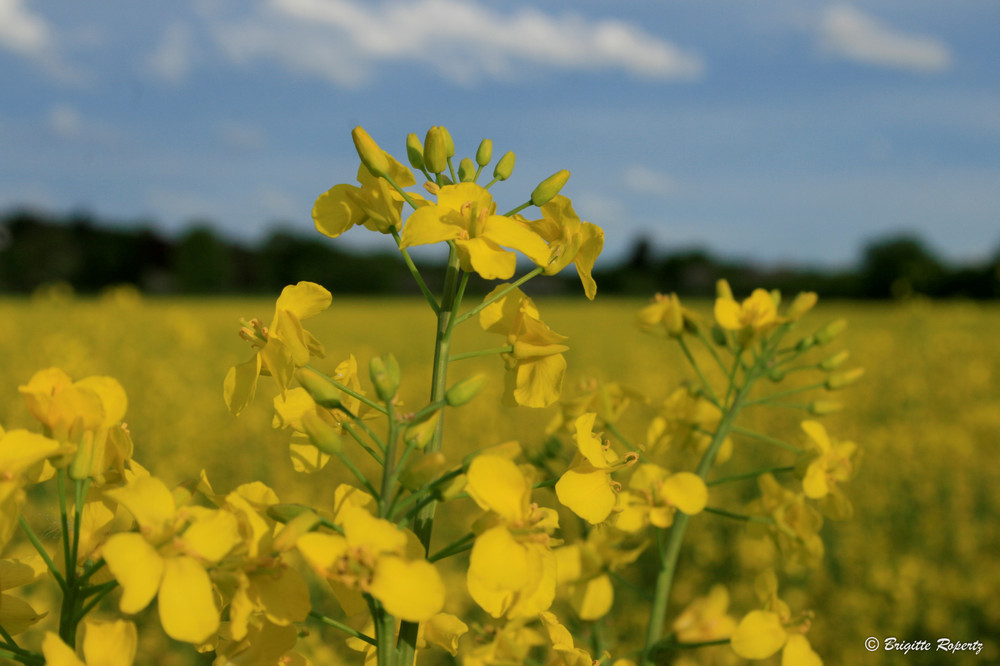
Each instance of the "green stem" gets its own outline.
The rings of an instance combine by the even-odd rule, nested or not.
[[[661,640],[666,614],[666,610],[685,532],[690,519],[689,515],[678,512],[664,545],[663,530],[657,530],[659,536],[661,560],[655,588],[641,664],[645,666],[652,666],[651,654],[653,646]],[[787,329],[786,325],[776,331],[769,346],[764,346],[754,365],[747,370],[744,383],[734,394],[728,408],[724,413],[709,446],[704,453],[695,472],[704,480],[714,464],[716,458],[755,382],[759,377]],[[727,401],[734,390],[736,370],[743,365],[740,357],[735,356],[730,377],[730,386],[727,392]]]
[[[333,379],[311,364],[304,366],[315,372],[324,379],[332,384],[338,390],[358,400],[363,404],[383,414],[386,414],[386,408],[377,402],[341,383]]]
[[[783,397],[821,388],[825,387],[825,382],[819,382],[819,383],[808,385],[774,393],[764,397],[752,401],[748,401],[744,406],[753,406],[771,403],[774,399]]]
[[[523,210],[532,205],[532,203],[530,200],[518,206],[504,214],[504,218],[515,214]]]
[[[798,453],[802,453],[802,449],[767,435],[751,430],[740,427],[732,427],[732,433],[758,440],[786,450]]]
[[[475,534],[469,533],[445,547],[433,555],[428,557],[428,561],[432,563],[471,549],[475,540]]]
[[[72,587],[74,582],[74,572],[70,565],[72,561],[71,554],[71,535],[69,527],[67,501],[65,484],[66,478],[66,473],[64,469],[59,469],[57,473],[57,492],[60,514],[60,520],[62,531],[62,540],[64,560],[66,567],[66,581],[69,587]]]
[[[91,610],[99,604],[104,597],[117,587],[117,581],[110,581],[100,586],[95,586],[100,588],[94,595],[92,599],[82,606],[78,612],[74,614],[74,632],[76,627]]]
[[[43,560],[64,594],[67,592],[68,588],[66,581],[35,533],[30,527],[22,515],[18,515],[19,524],[33,546]]]
[[[338,452],[337,455],[344,465],[367,490],[370,494],[381,502],[380,494],[373,485],[367,478],[353,463],[348,456],[342,452]]]
[[[386,518],[393,498],[396,463],[396,448],[399,437],[399,424],[396,418],[394,402],[388,400],[387,405],[388,430],[379,503],[379,518]]]
[[[782,472],[788,472],[796,470],[794,466],[781,466],[779,467],[772,467],[734,475],[724,477],[706,482],[706,486],[714,486],[758,477],[764,474]]]
[[[21,663],[27,665],[42,665],[46,662],[41,655],[23,650],[17,649],[13,646],[7,645],[0,645],[0,657]]]
[[[697,374],[711,401],[714,405],[721,408],[722,406],[711,385],[706,378],[683,337],[676,337],[678,343],[691,366]]]
[[[514,282],[507,285],[496,292],[479,304],[455,318],[455,326],[474,316],[493,303],[499,300],[531,279],[542,273],[544,269],[543,267],[536,267]]]
[[[774,520],[768,517],[756,516],[731,512],[724,509],[713,507],[704,507],[705,512],[744,522],[753,522],[770,525],[774,525]]]
[[[420,274],[407,249],[398,247],[401,243],[401,238],[398,231],[393,228],[392,233],[397,245],[406,265],[428,303],[435,313],[439,312],[440,306],[424,280]]]
[[[380,603],[369,595],[365,595],[368,602],[371,614],[375,625],[377,658],[377,666],[396,666],[396,651],[394,646],[395,632],[395,622],[393,616],[388,613]]]
[[[614,423],[609,422],[605,422],[604,425],[607,430],[613,434],[615,438],[619,440],[623,445],[631,451],[636,453],[641,459],[645,460],[645,455],[622,434]]]
[[[364,440],[354,429],[350,424],[342,423],[341,426],[351,437],[355,441],[381,466],[385,464],[382,456],[369,446]],[[384,445],[377,437],[373,431],[362,421],[358,420],[357,422],[372,438],[380,449],[384,452]]]
[[[480,350],[460,353],[451,355],[448,359],[448,363],[473,358],[513,352],[513,344],[500,347]]]
[[[608,568],[607,571],[608,575],[627,587],[645,599],[651,602],[653,601],[653,597],[648,590],[629,581],[616,572]]]
[[[710,353],[724,374],[728,373],[729,369],[724,362],[723,362],[716,349],[716,345],[706,337],[703,331],[699,328],[697,332],[697,336],[698,338]]]
[[[324,624],[332,627],[344,632],[353,637],[361,640],[377,647],[378,643],[375,639],[347,625],[314,611],[310,611],[308,616]]]

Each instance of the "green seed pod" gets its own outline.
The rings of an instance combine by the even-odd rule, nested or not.
[[[800,339],[796,345],[796,351],[801,353],[806,351],[817,345],[815,336],[807,336],[807,337]]]
[[[483,139],[478,148],[476,155],[476,163],[481,167],[486,165],[491,161],[492,153],[492,141],[488,139]]]
[[[503,155],[496,165],[494,171],[494,178],[499,181],[503,181],[507,179],[511,176],[515,163],[516,158],[514,153],[509,151]]]
[[[311,444],[324,453],[332,455],[338,453],[341,449],[341,437],[334,427],[314,412],[306,412],[301,419],[302,427],[309,439]]]
[[[570,177],[570,172],[567,170],[561,170],[543,181],[535,188],[531,195],[531,203],[536,206],[541,206],[550,201],[560,192]]]
[[[768,371],[767,377],[771,381],[777,383],[783,381],[786,376],[786,372],[778,368],[773,368]]]
[[[418,136],[414,133],[407,134],[406,147],[408,159],[412,167],[416,169],[422,169],[424,164],[423,146],[422,146]]]
[[[373,357],[370,361],[369,368],[371,380],[376,389],[376,393],[382,401],[388,403],[394,398],[398,390],[400,382],[400,369],[398,363],[392,354],[388,354],[383,357]]]
[[[389,160],[386,154],[368,134],[364,129],[359,126],[352,131],[352,136],[358,153],[362,162],[374,176],[383,176],[388,173],[390,166]]]
[[[440,127],[434,126],[428,130],[424,143],[423,157],[425,166],[430,172],[435,174],[444,172],[447,167],[447,158],[445,138]]]
[[[341,407],[340,391],[326,378],[320,374],[308,368],[300,368],[295,375],[300,384],[310,395],[317,404],[328,409],[335,409]]]
[[[445,395],[445,401],[449,406],[456,407],[466,404],[476,396],[482,388],[486,382],[486,375],[482,374],[478,374],[460,381],[448,389]]]
[[[469,158],[463,158],[460,163],[458,173],[460,182],[473,182],[476,176],[477,167],[473,161]]]
[[[838,319],[829,323],[814,334],[818,345],[824,345],[828,343],[846,329],[848,322],[844,319]]]

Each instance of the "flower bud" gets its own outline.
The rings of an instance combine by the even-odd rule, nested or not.
[[[843,350],[822,360],[818,365],[819,368],[826,371],[830,371],[835,369],[844,363],[849,358],[850,354],[847,350]]]
[[[301,418],[302,429],[308,437],[311,444],[325,454],[337,454],[341,449],[341,437],[334,427],[314,412],[305,412]]]
[[[289,520],[285,521],[285,526],[276,536],[272,544],[273,549],[278,552],[286,552],[294,548],[299,538],[311,531],[321,522],[321,517],[308,508],[302,507],[302,511]]]
[[[503,181],[507,179],[511,176],[515,163],[516,158],[514,153],[509,151],[503,155],[496,165],[494,171],[494,178],[499,181]]]
[[[814,307],[818,299],[816,292],[800,292],[793,301],[785,315],[790,320],[797,320]]]
[[[94,433],[89,431],[84,433],[68,469],[68,474],[71,479],[78,480],[86,479],[90,474],[95,451]]]
[[[392,354],[388,354],[383,357],[373,357],[370,361],[369,367],[370,377],[379,398],[384,402],[388,403],[394,398],[398,390],[400,382],[400,369],[398,363]]]
[[[435,126],[429,129],[425,138],[423,156],[425,166],[430,172],[435,174],[444,172],[447,167],[447,157],[445,140],[441,127]]]
[[[536,206],[541,206],[553,199],[562,189],[570,177],[570,172],[564,169],[554,174],[540,183],[534,190],[531,195],[531,203]]]
[[[414,492],[437,477],[446,464],[446,458],[442,452],[434,452],[425,454],[406,467],[399,477],[400,482],[407,490]]]
[[[730,286],[727,280],[723,279],[719,279],[716,284],[718,298],[723,298],[733,300],[733,294]]]
[[[786,371],[779,368],[771,368],[767,374],[768,379],[773,382],[778,383],[784,380],[786,376]]]
[[[797,352],[804,352],[812,348],[817,344],[815,336],[808,336],[799,340],[795,348]]]
[[[809,411],[811,414],[819,416],[833,413],[841,411],[843,407],[842,403],[835,401],[830,401],[823,400],[819,401],[815,401],[809,405]]]
[[[268,506],[266,512],[269,517],[276,521],[284,524],[289,522],[304,513],[316,515],[310,507],[300,504],[286,503],[288,504],[275,504]]]
[[[847,328],[847,321],[841,318],[829,323],[814,334],[817,344],[824,345],[828,343]]]
[[[475,180],[477,168],[474,162],[469,158],[463,158],[460,163],[459,166],[458,174],[460,182],[471,182]]]
[[[439,126],[445,143],[445,154],[448,159],[455,155],[455,147],[453,139],[448,130],[444,126]]]
[[[483,139],[478,148],[476,155],[476,163],[480,166],[484,166],[490,162],[492,155],[492,141],[488,139]]]
[[[305,389],[317,404],[328,409],[336,409],[342,406],[339,389],[321,374],[308,368],[300,368],[296,373],[296,378],[301,386]]]
[[[477,395],[482,388],[486,381],[486,375],[482,374],[478,374],[460,381],[448,389],[445,395],[445,401],[449,406],[456,407],[466,404]]]
[[[827,378],[826,385],[827,390],[838,390],[857,382],[864,374],[864,368],[856,368],[848,371],[833,373]]]
[[[423,146],[422,146],[418,136],[414,133],[407,134],[406,147],[408,159],[412,167],[419,170],[423,168],[424,164]]]
[[[374,176],[383,176],[388,173],[390,166],[389,159],[385,152],[375,142],[362,127],[358,126],[352,132],[352,136],[358,153],[362,162]]]
[[[403,432],[403,440],[409,446],[422,450],[433,438],[438,426],[440,420],[441,410],[437,409],[419,421],[415,421],[409,424]]]

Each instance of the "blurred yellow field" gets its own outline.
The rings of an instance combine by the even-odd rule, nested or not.
[[[822,531],[827,550],[820,571],[807,577],[792,572],[782,594],[793,608],[810,608],[817,614],[808,639],[827,664],[912,663],[891,652],[868,653],[864,639],[983,641],[982,653],[938,654],[939,664],[989,663],[1000,659],[996,637],[1000,611],[994,595],[1000,587],[1000,494],[1000,350],[995,343],[1000,324],[1000,308],[986,304],[913,302],[898,304],[821,303],[809,317],[816,326],[843,316],[851,325],[830,348],[851,350],[851,365],[868,369],[862,381],[837,395],[847,409],[824,418],[827,427],[864,449],[860,469],[844,489],[854,505],[854,518],[844,522],[827,521]],[[94,301],[55,295],[24,301],[0,300],[0,423],[7,429],[30,426],[31,418],[18,389],[38,370],[57,365],[75,378],[105,374],[119,379],[129,398],[126,420],[136,446],[135,459],[172,485],[205,471],[215,487],[224,491],[255,478],[272,486],[283,502],[330,502],[335,485],[352,477],[335,463],[313,476],[294,472],[288,457],[288,433],[271,427],[273,387],[268,385],[241,415],[232,417],[223,400],[222,385],[228,368],[249,358],[251,349],[237,335],[241,319],[272,317],[273,299],[147,300],[122,290]],[[551,329],[570,335],[565,395],[591,379],[616,381],[635,390],[636,397],[618,426],[632,441],[644,441],[643,421],[689,373],[677,347],[638,331],[634,316],[642,301],[537,301]],[[372,355],[393,351],[402,367],[402,403],[414,411],[426,404],[435,322],[422,301],[341,299],[334,295],[333,306],[310,321],[309,330],[326,345],[327,358],[316,365],[327,371],[353,354],[364,369]],[[484,371],[491,378],[485,390],[470,405],[449,412],[444,451],[450,461],[487,446],[518,439],[527,450],[542,450],[555,409],[496,408],[502,389],[503,364],[495,355],[454,363],[449,381]],[[733,606],[752,606],[751,581],[741,572],[754,555],[729,551],[726,539],[743,526],[705,513],[693,519],[668,619],[718,581],[733,583]],[[798,414],[748,410],[745,422],[787,441],[802,440]],[[473,325],[456,332],[453,354],[496,346],[496,341]],[[743,472],[768,451],[741,444],[731,461],[720,466],[719,472]],[[758,491],[753,482],[726,488],[731,501],[751,503]],[[434,531],[440,546],[463,533],[467,526],[444,525]],[[698,663],[728,663],[733,657],[704,652],[687,655]],[[625,596],[612,614],[629,614]],[[370,391],[366,370],[361,370],[362,386]],[[693,307],[707,314],[710,303]]]

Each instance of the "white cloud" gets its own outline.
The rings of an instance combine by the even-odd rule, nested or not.
[[[906,69],[922,72],[939,72],[949,68],[952,61],[951,53],[947,45],[940,40],[929,36],[907,34],[894,29],[848,5],[836,5],[826,9],[822,16],[820,28],[822,41],[821,48],[828,53],[861,63]]]
[[[631,165],[625,172],[623,176],[625,187],[637,193],[666,197],[676,192],[678,187],[675,179],[666,173],[654,170],[641,165]]]
[[[174,22],[165,29],[160,44],[147,60],[147,65],[154,75],[170,83],[177,84],[184,80],[191,67],[195,49],[193,37],[190,29],[182,23]]]
[[[254,123],[231,121],[220,126],[220,137],[223,144],[230,148],[241,150],[254,150],[264,147],[267,142],[266,133],[262,127]]]
[[[51,48],[51,33],[48,25],[43,18],[30,12],[21,0],[0,0],[0,47],[31,57],[41,57]]]
[[[502,13],[475,2],[455,0],[415,0],[364,4],[356,0],[269,0],[248,17],[215,24],[215,37],[225,53],[238,63],[257,58],[274,58],[293,70],[318,75],[340,85],[356,85],[366,80],[374,66],[381,62],[408,61],[427,64],[454,81],[465,82],[484,77],[511,78],[524,65],[583,70],[620,70],[636,76],[659,80],[690,79],[699,77],[705,67],[698,56],[645,31],[642,27],[616,20],[593,20],[574,14],[555,16],[531,8]]]
[[[58,105],[51,108],[47,118],[47,122],[50,129],[57,135],[64,138],[76,138],[80,133],[82,124],[80,116],[76,109],[67,105]]]

